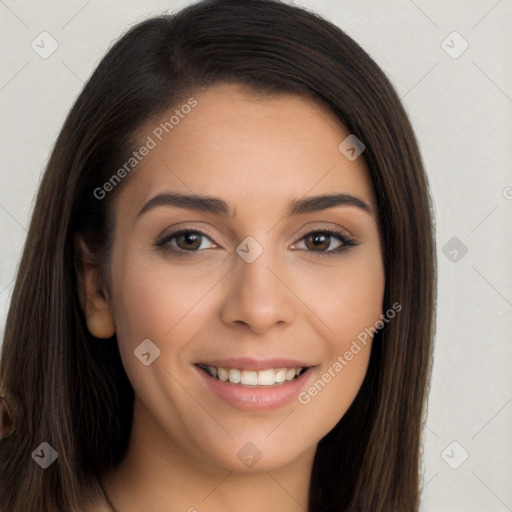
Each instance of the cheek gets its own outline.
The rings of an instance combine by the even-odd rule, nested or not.
[[[317,267],[297,277],[297,293],[317,316],[319,321],[323,324],[322,337],[326,339],[332,356],[346,350],[347,343],[356,338],[366,328],[372,327],[381,315],[385,281],[383,267],[377,248],[369,247],[366,250],[343,255],[332,265]]]
[[[208,294],[219,278],[214,272],[205,270],[201,272],[191,267],[169,265],[135,257],[126,257],[117,267],[113,273],[113,279],[116,284],[114,291],[112,303],[116,325],[119,348],[125,368],[132,382],[137,381],[143,368],[134,353],[142,342],[149,339],[160,351],[157,366],[176,371],[180,364],[182,351],[188,343],[203,327],[208,318]]]
[[[197,315],[196,310],[200,309],[202,300],[216,281],[212,272],[203,271],[200,276],[197,270],[191,267],[166,265],[149,258],[146,260],[133,258],[130,262],[127,258],[123,265],[113,277],[116,281],[116,287],[113,299],[114,314],[122,329],[134,340],[154,337],[161,340],[186,318]]]
[[[117,285],[113,297],[113,307],[116,324],[118,344],[124,368],[138,398],[170,429],[183,414],[184,406],[182,402],[187,400],[181,385],[182,377],[172,378],[184,375],[185,364],[182,356],[191,339],[204,328],[204,323],[208,317],[205,310],[209,306],[205,298],[215,282],[211,275],[199,276],[191,271],[178,266],[172,270],[170,265],[143,262],[142,258],[126,258],[113,276]],[[146,366],[139,356],[149,352],[150,364]],[[158,356],[153,359],[153,353]]]
[[[381,272],[378,267],[358,266],[341,273],[338,286],[332,287],[325,303],[330,306],[330,315],[333,320],[333,330],[345,340],[349,338],[354,338],[362,331],[375,323],[382,311],[382,304],[384,289],[384,280]]]
[[[383,266],[380,258],[375,257],[376,251],[368,251],[352,258],[340,259],[339,265],[325,269],[324,285],[312,287],[309,281],[309,296],[305,286],[302,290],[303,296],[308,298],[311,308],[328,328],[322,328],[325,357],[322,364],[317,368],[308,385],[299,397],[299,403],[304,407],[305,413],[316,420],[317,425],[321,425],[326,433],[334,427],[348,409],[358,392],[366,374],[371,351],[373,330],[382,313],[382,303],[385,283]]]
[[[365,346],[361,345],[356,349],[348,350],[352,354],[350,362],[346,357],[346,351],[319,369],[298,397],[300,415],[295,416],[303,419],[303,428],[310,430],[309,435],[320,439],[334,428],[345,414],[354,400],[360,389],[366,373],[371,347],[371,342]]]

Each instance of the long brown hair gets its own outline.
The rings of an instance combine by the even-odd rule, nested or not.
[[[77,291],[77,262],[73,247],[73,235],[79,231],[107,269],[113,230],[113,202],[130,178],[126,178],[100,201],[94,194],[135,149],[137,129],[199,89],[220,82],[242,83],[267,94],[291,93],[309,96],[331,110],[345,127],[365,144],[364,158],[370,173],[378,209],[386,280],[383,312],[398,302],[403,310],[375,336],[367,374],[358,395],[339,423],[318,445],[310,486],[309,512],[359,511],[372,512],[416,512],[419,506],[421,440],[431,365],[435,310],[436,265],[432,213],[427,180],[412,127],[392,85],[371,57],[338,27],[307,10],[272,0],[215,0],[201,2],[172,15],[160,15],[132,27],[109,51],[94,72],[69,113],[52,152],[41,183],[16,280],[5,331],[0,364],[0,395],[5,393],[16,421],[16,433],[0,441],[0,511],[5,512],[79,510],[85,496],[99,492],[98,476],[117,465],[125,453],[130,433],[133,393],[121,362],[115,337],[100,343],[87,330]],[[30,454],[44,441],[57,451],[58,459],[45,471],[35,464]]]

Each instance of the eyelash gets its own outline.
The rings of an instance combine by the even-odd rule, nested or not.
[[[308,252],[315,253],[322,256],[333,256],[338,255],[358,245],[355,241],[343,233],[329,228],[310,231],[301,236],[300,241],[313,234],[321,234],[331,236],[336,238],[344,244],[332,250],[322,251],[316,251],[304,249]],[[196,253],[201,252],[198,249],[189,251],[169,246],[169,242],[181,234],[186,233],[191,234],[195,234],[209,238],[211,240],[209,236],[201,231],[194,229],[184,228],[173,232],[159,240],[155,244],[156,247],[165,252],[172,253],[178,256],[191,257]]]

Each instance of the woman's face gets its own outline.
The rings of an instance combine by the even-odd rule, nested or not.
[[[332,114],[312,102],[295,95],[257,96],[241,86],[222,84],[195,95],[188,108],[173,107],[165,116],[146,126],[140,140],[147,148],[115,204],[115,229],[111,261],[111,287],[108,299],[115,321],[121,358],[136,395],[133,425],[161,447],[204,464],[214,464],[233,471],[273,470],[314,453],[317,442],[336,425],[358,393],[367,369],[372,338],[364,345],[357,337],[381,318],[384,276],[374,200],[363,156],[349,159],[337,147],[349,135]],[[175,114],[172,124],[162,127]]]

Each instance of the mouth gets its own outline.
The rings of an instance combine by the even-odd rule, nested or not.
[[[314,366],[305,366],[302,361],[276,357],[261,359],[246,357],[237,357],[198,362],[194,365],[205,386],[205,391],[209,392],[231,406],[241,410],[266,411],[281,408],[293,403],[300,392],[313,378]]]
[[[248,370],[236,368],[229,368],[204,364],[196,364],[200,369],[211,377],[222,382],[226,382],[243,387],[276,387],[297,379],[310,367],[298,367],[286,368],[282,367],[276,368],[270,368],[255,370]]]

